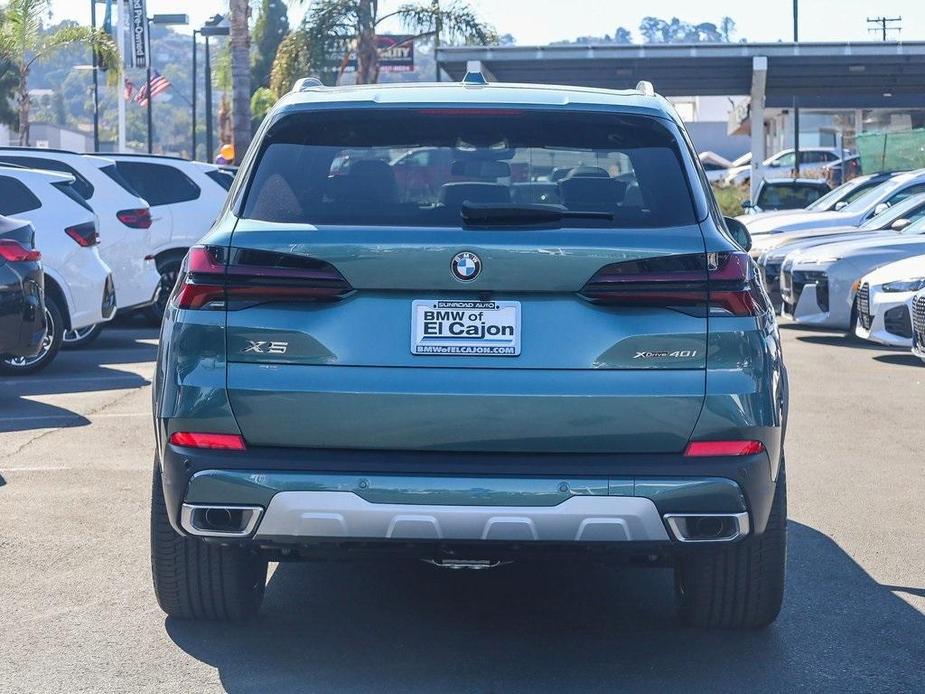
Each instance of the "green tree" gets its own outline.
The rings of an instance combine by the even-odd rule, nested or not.
[[[252,67],[252,87],[269,87],[271,70],[279,45],[289,33],[290,29],[286,4],[281,0],[262,0],[259,12],[253,30],[253,42],[255,48]]]
[[[456,0],[441,7],[439,0],[416,4],[404,4],[393,12],[382,15],[378,14],[378,0],[317,0],[313,4],[298,34],[303,46],[298,51],[289,45],[283,59],[291,63],[307,63],[312,70],[320,74],[333,72],[338,77],[344,72],[351,54],[356,54],[356,82],[360,84],[377,83],[379,78],[379,50],[377,46],[377,27],[387,19],[398,18],[406,30],[413,34],[409,41],[430,37],[438,46],[441,39],[452,41],[461,39],[471,43],[485,45],[498,40],[494,29],[481,21],[466,3]],[[293,54],[297,54],[298,60],[292,60]]]
[[[17,100],[19,115],[19,139],[21,145],[28,146],[30,105],[28,81],[33,64],[70,45],[81,43],[96,51],[101,64],[114,68],[118,66],[118,51],[112,39],[101,30],[72,24],[63,25],[53,32],[43,32],[42,18],[49,15],[51,8],[51,0],[9,0],[4,12],[3,20],[0,24],[0,56],[11,62],[15,68],[18,77]],[[118,80],[117,69],[111,69],[110,74],[113,79]]]
[[[249,146],[252,136],[250,102],[251,95],[250,54],[251,39],[249,25],[250,6],[248,0],[229,0],[230,18],[231,71],[232,87],[232,107],[231,111],[233,140],[237,161],[240,161]]]

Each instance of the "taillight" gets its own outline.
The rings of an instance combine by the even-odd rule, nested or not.
[[[95,245],[99,243],[99,238],[95,222],[87,222],[81,224],[69,227],[65,229],[65,233],[81,246],[88,247]]]
[[[175,432],[169,437],[169,442],[174,445],[195,448],[233,450],[246,451],[246,443],[242,436],[233,434],[202,433],[196,432]]]
[[[759,454],[765,450],[764,445],[758,440],[726,440],[724,441],[693,441],[688,444],[684,452],[684,457],[711,457],[734,456],[745,456]]]
[[[117,218],[125,225],[132,228],[143,229],[148,229],[152,223],[152,216],[149,208],[140,208],[136,209],[130,209],[122,210],[117,212]]]
[[[211,307],[233,309],[267,301],[329,300],[338,299],[353,290],[336,268],[326,262],[306,257],[260,250],[234,249],[229,256],[228,249],[211,246],[197,246],[190,249],[173,296],[173,302],[178,308],[195,309]]]
[[[10,262],[29,262],[41,260],[41,253],[37,250],[27,248],[15,240],[7,239],[0,239],[0,258]]]
[[[762,311],[763,301],[760,289],[747,253],[737,252],[671,255],[627,261],[606,266],[596,273],[581,291],[582,295],[595,302],[631,306],[658,306],[684,308],[709,308],[711,315],[756,315]]]

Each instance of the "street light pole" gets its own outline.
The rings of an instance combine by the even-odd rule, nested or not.
[[[800,172],[800,133],[799,108],[797,104],[797,99],[794,95],[793,100],[793,120],[794,136],[793,140],[794,144],[794,169],[795,177],[799,178]],[[793,40],[796,45],[799,39],[798,30],[798,0],[793,0]]]
[[[206,33],[205,40],[204,73],[205,84],[204,85],[205,107],[206,133],[206,161],[211,163],[213,148],[213,127],[212,104],[212,78],[210,52],[209,37]]]
[[[209,38],[213,36],[227,36],[231,33],[223,15],[216,14],[208,20],[204,24],[199,30],[199,34],[205,39],[204,70],[204,86],[206,133],[206,161],[211,162],[213,158],[212,75],[211,68],[211,59]]]
[[[99,63],[98,59],[97,50],[92,50],[92,60],[93,108],[93,136],[94,152],[98,152],[100,147],[99,132],[99,103],[98,80],[98,67]],[[91,25],[94,30],[97,28],[96,13],[96,0],[91,0]]]
[[[147,151],[149,154],[153,153],[153,112],[152,108],[153,100],[151,92],[151,58],[154,57],[149,55],[146,71],[147,103]]]
[[[196,37],[199,32],[199,29],[193,29],[192,36],[192,129],[191,138],[192,150],[191,157],[193,161],[197,160],[197,69],[197,46]]]

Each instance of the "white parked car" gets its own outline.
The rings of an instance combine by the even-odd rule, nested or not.
[[[910,306],[913,338],[912,336],[912,353],[925,362],[925,289],[917,292],[910,301]]]
[[[759,220],[802,212],[812,212],[837,211],[843,208],[869,190],[881,184],[896,174],[889,172],[859,176],[840,185],[805,207],[801,210],[777,210],[756,212],[752,210],[736,218],[748,226]]]
[[[147,200],[151,207],[154,223],[151,229],[151,238],[146,254],[154,259],[159,275],[159,286],[155,301],[147,310],[151,318],[159,323],[186,251],[208,231],[223,205],[233,178],[228,172],[215,165],[166,156],[121,154],[106,155],[113,160],[120,175]]]
[[[719,183],[725,177],[732,166],[732,162],[725,158],[711,151],[704,151],[699,154],[699,158],[707,178],[710,183]]]
[[[783,303],[782,315],[801,323],[854,331],[858,314],[855,302],[859,278],[882,265],[925,253],[925,217],[900,232],[881,233],[868,238],[829,243],[789,254],[783,262],[780,277],[780,286]]]
[[[0,214],[13,216],[31,222],[35,230],[35,246],[41,252],[45,279],[45,300],[51,338],[35,357],[6,359],[0,363],[0,371],[7,373],[30,373],[40,369],[53,359],[62,343],[65,331],[79,331],[111,319],[116,309],[114,285],[110,269],[100,256],[98,248],[97,215],[73,188],[75,181],[73,175],[0,165]]]
[[[112,159],[96,156],[89,156],[63,150],[5,147],[0,149],[0,161],[34,168],[65,172],[75,177],[74,188],[97,214],[99,220],[100,254],[112,270],[118,309],[124,311],[149,305],[153,302],[160,278],[154,262],[145,258],[149,254],[152,220],[149,205],[120,175]],[[97,329],[83,334],[70,336],[72,342],[86,344],[99,333]]]
[[[752,236],[773,233],[782,233],[829,227],[856,227],[892,206],[915,194],[925,193],[925,168],[911,172],[907,172],[893,176],[878,186],[868,191],[838,211],[827,211],[808,213],[804,211],[752,220],[747,217],[742,218]]]
[[[745,211],[744,217],[775,211],[803,211],[810,204],[832,191],[825,179],[789,178],[770,178],[761,180],[754,200],[747,200],[740,203]]]
[[[800,175],[811,173],[822,173],[824,169],[841,159],[841,152],[838,148],[822,147],[800,147]],[[788,176],[794,171],[796,159],[794,149],[790,148],[780,151],[764,160],[760,169],[762,178]],[[744,185],[750,181],[751,173],[751,159],[749,155],[748,162],[734,167],[729,170],[723,180],[724,185]]]
[[[857,226],[810,228],[791,232],[764,234],[753,237],[753,244],[750,250],[752,257],[765,257],[769,251],[778,258],[778,266],[788,253],[795,250],[838,241],[864,238],[877,232],[892,231],[901,231],[925,215],[925,192],[911,196]],[[769,255],[765,263],[771,262]]]
[[[918,255],[884,265],[865,275],[858,281],[857,302],[857,320],[854,333],[860,338],[891,346],[912,347],[912,329],[910,307],[912,297],[916,292],[925,288],[925,255]]]

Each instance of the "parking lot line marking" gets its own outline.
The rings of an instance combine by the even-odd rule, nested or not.
[[[11,472],[24,472],[47,471],[62,471],[76,469],[72,466],[25,466],[23,467],[6,467],[0,468],[4,475]]]

